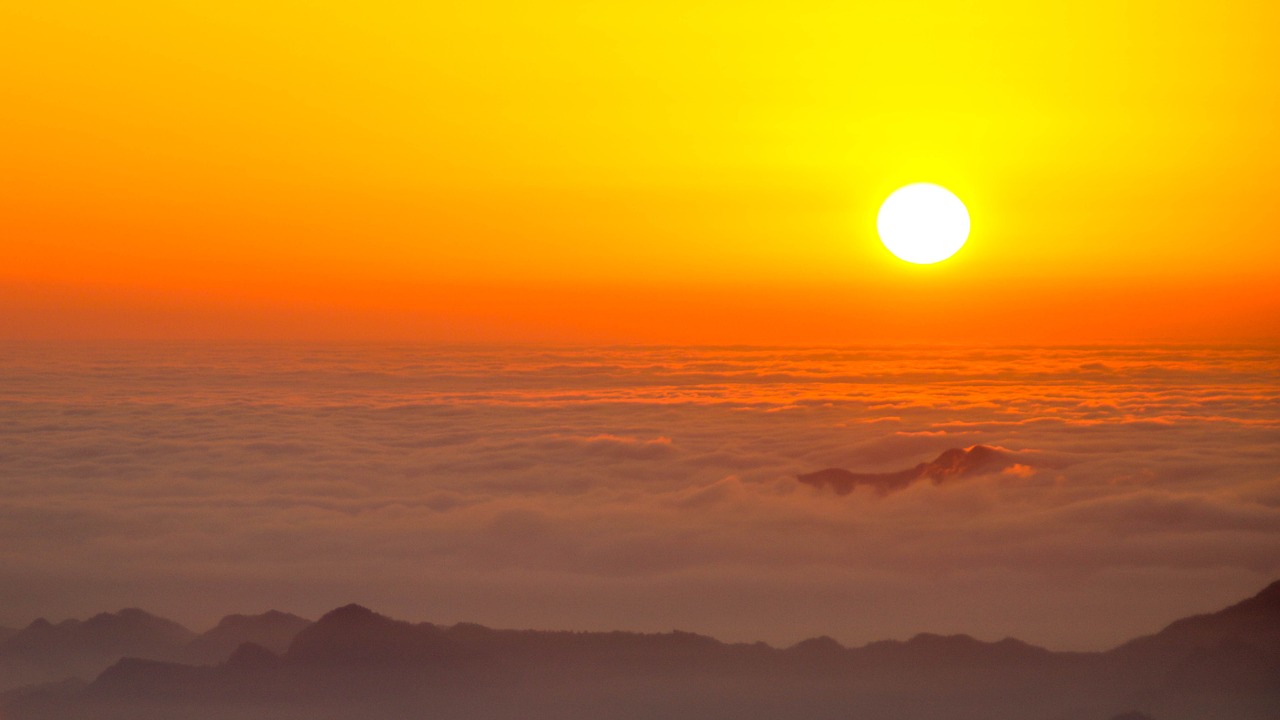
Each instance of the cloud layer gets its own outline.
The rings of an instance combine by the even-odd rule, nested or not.
[[[1280,364],[1272,351],[1233,348],[919,349],[878,350],[664,349],[548,350],[184,345],[80,348],[23,345],[0,350],[0,625],[140,605],[198,626],[230,611],[256,612],[272,605],[309,615],[354,600],[406,617],[527,627],[662,630],[679,627],[721,636],[786,643],[821,633],[852,643],[928,630],[997,638],[1010,635],[1060,648],[1098,648],[1253,592],[1280,575]],[[1007,448],[1019,461],[1007,471],[942,484],[918,483],[887,496],[862,487],[843,497],[797,483],[795,475],[834,466],[867,473],[892,472],[977,443]]]

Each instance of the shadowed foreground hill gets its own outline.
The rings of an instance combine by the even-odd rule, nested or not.
[[[1177,621],[1158,633],[1104,653],[1056,653],[1011,639],[988,644],[966,636],[920,635],[906,642],[886,641],[848,649],[829,638],[815,638],[781,650],[762,644],[728,644],[695,634],[580,633],[497,630],[467,623],[448,627],[397,621],[356,605],[339,608],[299,631],[282,654],[252,642],[243,644],[223,663],[208,667],[145,659],[122,659],[89,683],[69,682],[14,691],[4,695],[5,720],[124,720],[266,718],[359,718],[372,720],[431,717],[484,720],[503,718],[610,719],[779,718],[887,720],[1108,720],[1112,718],[1153,718],[1157,720],[1266,720],[1280,718],[1280,582],[1248,600],[1217,613]]]

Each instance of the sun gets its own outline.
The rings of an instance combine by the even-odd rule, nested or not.
[[[939,262],[952,256],[965,244],[970,232],[970,218],[964,203],[954,194],[941,186],[929,183],[914,183],[895,190],[881,205],[877,218],[877,230],[883,243],[889,251],[902,260],[918,264],[930,264]]]

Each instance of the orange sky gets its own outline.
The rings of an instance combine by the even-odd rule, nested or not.
[[[49,2],[0,6],[0,337],[264,337],[770,343],[912,341],[1276,340],[1280,333],[1280,208],[1273,195],[1280,161],[1280,97],[1274,86],[1280,13],[1273,3],[1078,2],[1049,5],[1008,2],[475,2],[452,8],[410,3]],[[971,243],[950,262],[911,267],[890,257],[873,234],[875,208],[892,189],[915,180],[943,183],[968,203],[973,219]]]

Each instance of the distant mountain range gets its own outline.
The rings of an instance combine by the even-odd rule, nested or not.
[[[932,461],[921,463],[912,468],[888,473],[857,473],[838,468],[829,468],[797,476],[800,482],[819,488],[830,488],[838,495],[847,495],[860,486],[870,487],[882,495],[905,488],[918,481],[929,480],[936,484],[982,474],[1001,471],[1019,465],[1013,455],[1006,450],[984,445],[976,445],[968,448],[953,448],[945,451]]]
[[[243,643],[256,643],[277,653],[284,652],[297,634],[311,622],[296,616],[273,611],[257,616],[232,615],[225,618],[212,630],[199,635],[174,622],[132,608],[113,613],[102,613],[84,621],[67,620],[54,624],[40,618],[21,630],[12,630],[0,638],[0,691],[21,685],[65,679],[70,676],[90,679],[125,656],[197,664],[215,664],[223,662]]]
[[[395,620],[354,604],[338,608],[313,623],[286,613],[228,617],[202,636],[137,609],[99,615],[85,621],[37,622],[0,640],[0,678],[10,689],[0,696],[0,716],[8,720],[111,720],[319,718],[496,720],[500,718],[595,719],[615,720],[719,718],[849,720],[1274,720],[1280,717],[1280,585],[1278,581],[1253,597],[1216,613],[1181,619],[1157,633],[1100,653],[1057,653],[1009,638],[992,644],[964,636],[919,635],[907,641],[882,641],[851,649],[823,636],[781,650],[764,644],[728,644],[693,633],[638,634],[498,630],[468,623],[448,627]]]

